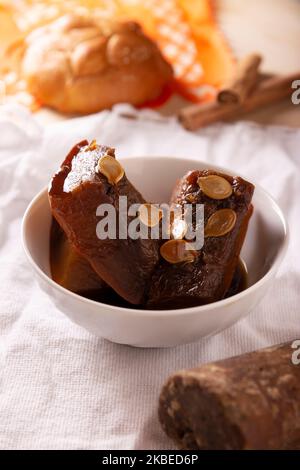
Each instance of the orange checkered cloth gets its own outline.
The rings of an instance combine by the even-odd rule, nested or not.
[[[119,14],[124,17],[133,19],[141,23],[148,34],[157,42],[166,58],[173,66],[176,80],[175,85],[176,91],[188,99],[194,101],[202,101],[210,98],[215,95],[216,91],[232,73],[234,62],[232,54],[216,22],[213,2],[208,0],[142,0],[130,1],[122,0],[118,2],[120,7]]]

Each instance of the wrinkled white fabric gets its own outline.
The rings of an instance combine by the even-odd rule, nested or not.
[[[300,131],[277,127],[261,127],[245,122],[228,125],[216,125],[194,134],[184,131],[174,119],[163,119],[153,112],[137,112],[126,106],[118,106],[113,111],[53,124],[43,130],[26,110],[17,107],[1,108],[0,121],[0,349],[0,448],[95,449],[172,449],[172,444],[162,432],[157,419],[157,405],[160,387],[171,372],[294,338],[300,337],[300,258],[299,245],[300,223]],[[269,293],[252,314],[223,333],[196,343],[170,349],[138,349],[114,344],[91,335],[65,317],[39,288],[21,247],[20,227],[22,215],[31,198],[48,183],[49,179],[73,144],[83,138],[97,138],[100,142],[116,147],[118,155],[130,156],[151,155],[164,155],[191,156],[233,169],[260,183],[275,197],[283,209],[290,225],[291,239],[287,256]],[[137,119],[130,119],[120,116],[121,112],[136,114]]]

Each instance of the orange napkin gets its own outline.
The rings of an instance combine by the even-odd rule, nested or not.
[[[141,23],[148,34],[157,42],[166,58],[173,66],[175,74],[177,91],[192,101],[200,101],[212,97],[216,91],[232,73],[234,63],[234,59],[226,42],[216,23],[212,1],[206,0],[118,0],[118,15],[127,19],[133,19]]]

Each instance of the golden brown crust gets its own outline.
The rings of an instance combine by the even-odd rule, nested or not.
[[[172,70],[170,65],[165,61],[157,47],[149,38],[145,36],[139,26],[134,22],[116,23],[105,21],[100,23],[88,18],[72,15],[67,15],[50,24],[36,30],[29,35],[26,42],[27,46],[22,65],[22,72],[27,82],[29,90],[41,103],[66,113],[79,113],[86,114],[109,108],[118,102],[127,102],[134,105],[138,105],[158,97],[167,83],[172,79]]]

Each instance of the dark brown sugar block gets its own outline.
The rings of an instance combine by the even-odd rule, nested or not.
[[[126,196],[128,208],[133,204],[142,204],[146,202],[142,196],[134,187],[127,178],[122,168],[114,158],[114,150],[97,144],[93,142],[89,145],[87,141],[83,141],[75,146],[66,158],[57,174],[53,177],[49,190],[49,199],[53,215],[66,234],[67,238],[81,255],[87,260],[98,275],[123,298],[133,304],[140,304],[144,297],[145,290],[159,257],[158,240],[145,239],[119,238],[119,196]],[[108,204],[116,208],[116,238],[99,239],[96,232],[97,225],[103,217],[96,214],[98,207],[102,204]],[[125,218],[127,228],[134,216]]]
[[[75,249],[69,241],[55,219],[53,219],[51,228],[50,241],[50,258],[51,272],[53,280],[65,288],[75,293],[80,294],[88,292],[91,293],[97,293],[98,296],[105,296],[111,289],[97,274],[86,259],[81,256]]]
[[[182,207],[186,204],[192,204],[194,208],[198,204],[204,204],[204,216],[205,236],[203,249],[199,250],[193,261],[174,264],[162,259],[154,273],[148,295],[147,305],[148,309],[161,309],[190,307],[210,303],[224,298],[231,284],[236,269],[252,211],[251,201],[255,186],[239,177],[233,177],[209,170],[202,171],[196,170],[188,173],[176,184],[171,199],[171,204],[178,205]],[[218,236],[211,236],[217,228]],[[216,224],[213,220],[220,215]],[[224,216],[228,224],[224,223]]]
[[[293,350],[291,342],[202,366],[198,368],[178,372],[169,378],[161,392],[159,403],[159,419],[167,435],[182,449],[194,450],[199,449],[300,449],[300,366],[292,363]]]

